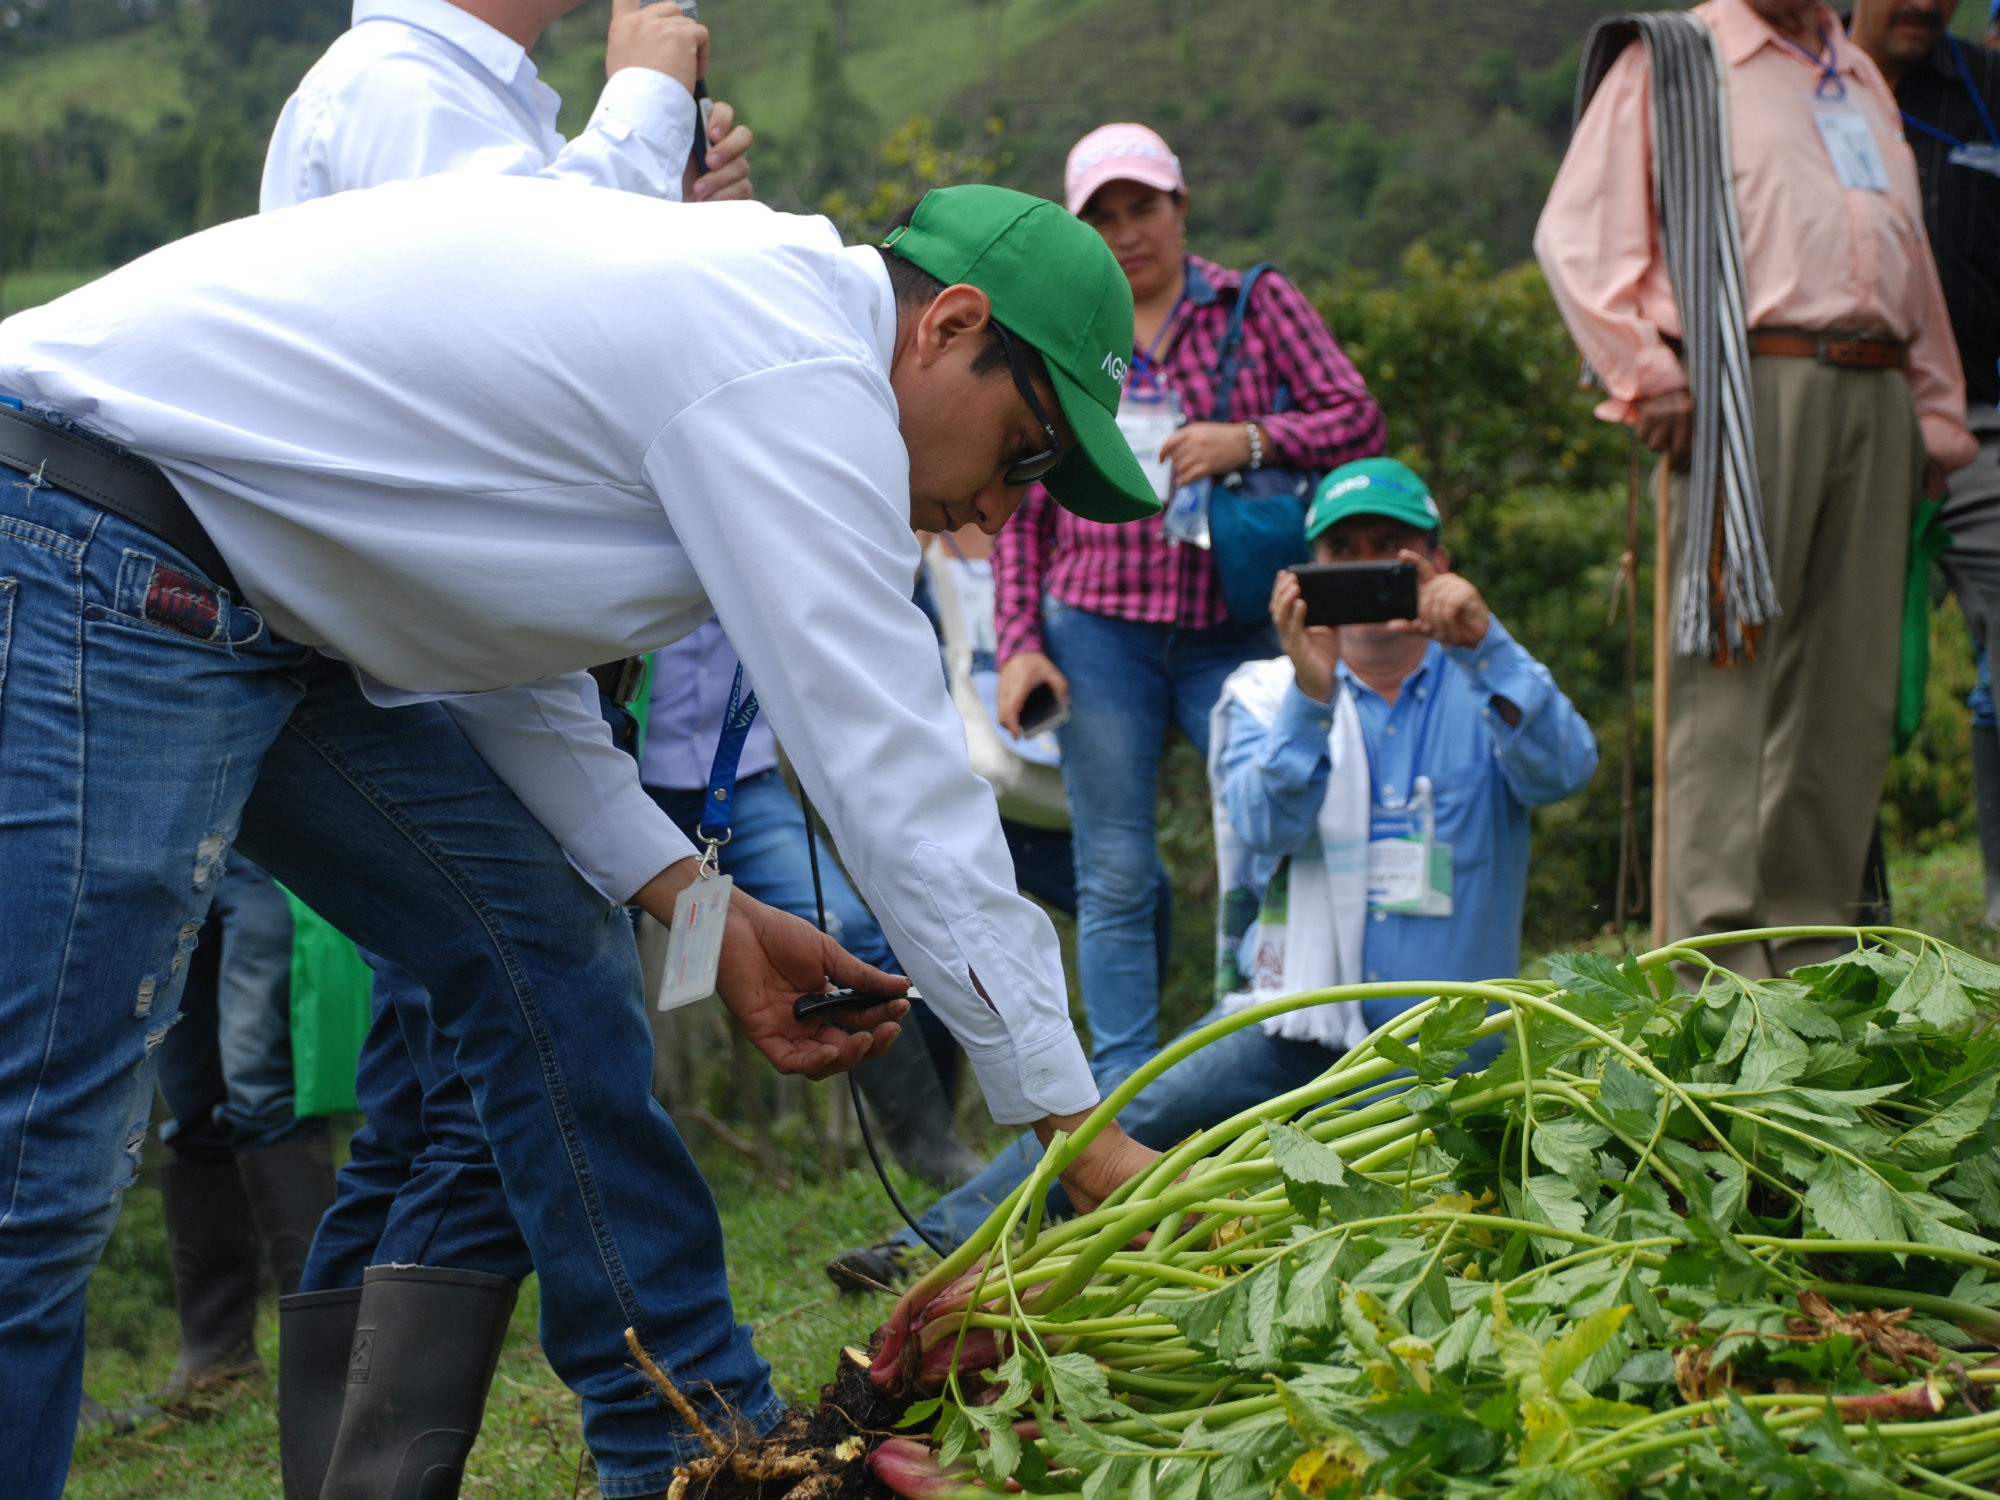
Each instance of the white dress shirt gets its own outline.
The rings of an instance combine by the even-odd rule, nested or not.
[[[585,130],[570,143],[555,128],[560,101],[520,45],[447,0],[355,0],[352,29],[334,42],[283,107],[268,151],[259,206],[265,211],[383,182],[456,171],[553,176],[678,200],[695,128],[695,101],[676,79],[654,70],[628,67],[611,77]]]
[[[669,789],[705,789],[712,767],[739,660],[718,622],[709,621],[685,638],[659,650],[654,657],[646,734],[640,761],[641,780],[645,785]],[[766,714],[760,711],[746,735],[737,772],[739,780],[777,767],[777,744]],[[745,691],[754,690],[745,673]]]
[[[656,648],[718,616],[895,952],[966,1049],[996,1119],[1007,1124],[1088,1107],[1097,1095],[1069,1019],[1056,936],[1042,912],[1018,894],[991,791],[969,768],[963,732],[937,669],[935,636],[908,591],[918,563],[890,366],[897,319],[880,254],[843,248],[831,224],[743,204],[685,206],[538,177],[451,175],[339,195],[187,237],[0,327],[0,388],[62,412],[159,462],[184,493],[245,591],[283,637],[334,651],[365,673],[385,700],[504,689]],[[642,792],[636,770],[580,695],[528,723],[510,700],[480,750],[581,865],[638,881],[694,851]],[[552,793],[509,745],[558,743],[593,766],[594,804],[567,778]]]

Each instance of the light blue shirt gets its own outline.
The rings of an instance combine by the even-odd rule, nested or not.
[[[641,780],[645,785],[671,789],[705,788],[711,769],[740,659],[718,623],[712,619],[684,638],[660,649],[655,655],[647,731],[641,759]],[[737,773],[739,781],[777,766],[777,744],[767,716],[760,711],[746,736]],[[754,688],[745,675],[745,692]]]
[[[1430,778],[1437,806],[1436,837],[1453,848],[1453,916],[1442,919],[1371,910],[1363,950],[1363,980],[1472,980],[1516,975],[1530,850],[1529,810],[1574,795],[1587,784],[1599,759],[1593,732],[1548,673],[1495,619],[1477,648],[1444,648],[1433,642],[1392,705],[1341,664],[1337,670],[1339,688],[1355,700],[1368,754],[1374,803],[1391,806],[1406,799],[1418,774]],[[1315,702],[1293,685],[1269,728],[1233,702],[1223,770],[1223,797],[1232,826],[1253,854],[1252,876],[1261,887],[1283,857],[1317,843],[1317,817],[1328,785],[1334,705]],[[1510,728],[1491,700],[1502,697],[1520,709],[1519,725]]]

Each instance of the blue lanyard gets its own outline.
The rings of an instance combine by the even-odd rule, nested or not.
[[[758,713],[758,704],[754,692],[744,692],[744,668],[739,663],[734,674],[729,702],[720,733],[706,788],[702,817],[698,829],[699,836],[713,848],[718,848],[731,838],[732,801],[740,761],[748,733]]]
[[[1183,309],[1189,301],[1184,285],[1182,292],[1149,346],[1143,351],[1136,352],[1131,369],[1131,377],[1134,384],[1143,379],[1152,385],[1156,391],[1163,391],[1162,383],[1154,372],[1154,356],[1169,333],[1173,331]]]
[[[1973,85],[1966,67],[1964,58],[1956,38],[1947,32],[1945,37],[1958,68],[1961,81],[1974,105],[1989,141],[1996,147],[2000,147],[2000,135],[1980,93]],[[1900,111],[1904,123],[1956,149],[1963,150],[1966,144],[1941,129],[1915,118],[1906,111]]]
[[[1823,55],[1814,55],[1787,35],[1775,32],[1776,38],[1821,70],[1814,89],[1815,98],[1842,100],[1846,97],[1846,87],[1837,70],[1838,56],[1832,39],[1824,27],[1819,27],[1818,32]],[[1827,86],[1831,83],[1834,90],[1829,94]]]

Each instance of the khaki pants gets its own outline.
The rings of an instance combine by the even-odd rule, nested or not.
[[[1867,852],[1891,749],[1911,503],[1919,485],[1925,451],[1906,381],[1900,372],[1838,369],[1800,358],[1757,357],[1752,366],[1757,451],[1767,546],[1781,614],[1764,628],[1756,659],[1726,669],[1676,655],[1669,678],[1667,923],[1670,937],[1767,926],[1852,924],[1857,918]],[[1717,953],[1719,960],[1758,977],[1829,956],[1842,944],[1813,941]],[[1675,476],[1672,491],[1673,555],[1678,575],[1687,496],[1687,477]]]

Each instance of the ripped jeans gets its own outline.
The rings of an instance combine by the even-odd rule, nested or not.
[[[715,1412],[721,1400],[762,1429],[780,1414],[765,1365],[732,1315],[715,1204],[667,1115],[650,1099],[651,1051],[629,921],[588,887],[436,704],[384,710],[365,701],[346,666],[272,637],[261,618],[147,531],[0,465],[0,1244],[0,1490],[31,1500],[57,1500],[73,1442],[84,1353],[84,1289],[112,1229],[145,1134],[159,1040],[175,1017],[191,949],[233,843],[365,948],[393,957],[429,989],[432,1020],[454,1048],[541,1280],[544,1352],[577,1394],[606,1497],[657,1492],[699,1447],[629,1363],[627,1325]]]

